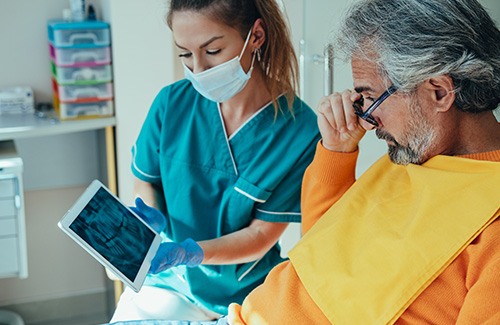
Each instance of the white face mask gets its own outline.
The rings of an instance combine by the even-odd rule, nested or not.
[[[208,99],[217,102],[224,102],[236,95],[244,88],[251,76],[255,59],[255,52],[252,58],[251,66],[247,74],[245,73],[240,63],[240,60],[245,50],[251,35],[251,30],[250,30],[240,55],[235,58],[199,73],[193,73],[184,63],[184,70],[185,76],[192,84],[195,89],[202,95]]]

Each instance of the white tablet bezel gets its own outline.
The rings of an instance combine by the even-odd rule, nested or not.
[[[139,217],[127,206],[120,201],[107,187],[98,180],[94,180],[58,223],[58,226],[71,238],[81,246],[99,262],[108,269],[118,278],[136,292],[140,290],[144,282],[152,260],[161,242],[161,236]],[[126,208],[131,215],[139,220],[144,227],[154,235],[151,245],[148,250],[134,279],[130,279],[116,266],[109,261],[74,231],[70,227],[75,220],[100,189],[106,190],[116,202]],[[124,234],[120,230],[119,234]]]

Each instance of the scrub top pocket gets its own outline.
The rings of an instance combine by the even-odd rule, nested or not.
[[[253,213],[255,205],[265,203],[272,193],[262,189],[241,177],[239,177],[236,181],[229,196],[227,207],[227,211],[229,216],[226,221],[229,228],[233,231],[246,227],[254,217]],[[239,215],[244,216],[244,214],[250,215],[250,218],[234,218],[235,215]]]
[[[239,177],[234,186],[233,189],[237,192],[251,200],[257,203],[265,203],[270,196],[271,192],[264,190],[253,184],[241,177]]]

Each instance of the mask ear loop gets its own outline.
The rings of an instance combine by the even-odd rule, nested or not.
[[[246,49],[247,46],[250,39],[250,37],[252,34],[252,29],[251,29],[248,34],[245,41],[244,46],[239,56],[239,59],[240,61],[243,54]]]
[[[246,49],[248,43],[252,34],[252,29],[251,29],[248,34],[244,44],[244,46],[239,56],[238,61],[241,61],[241,58],[243,54]],[[261,50],[259,49],[253,51],[253,54],[250,68],[247,74],[251,75],[252,72],[254,68],[254,64],[257,51],[257,50]],[[260,58],[260,55],[259,56]]]
[[[248,72],[246,73],[249,75],[251,75],[254,68],[254,65],[255,59],[257,55],[257,50],[256,50],[254,51],[253,52],[252,59],[250,68]]]

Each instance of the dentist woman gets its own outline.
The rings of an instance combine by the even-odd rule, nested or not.
[[[298,76],[296,59],[285,20],[275,0],[171,0],[167,17],[185,74],[185,79],[163,88],[155,99],[133,149],[132,171],[136,177],[136,211],[162,234],[165,239],[153,261],[145,286],[136,294],[127,288],[121,297],[111,322],[134,319],[213,320],[227,313],[227,306],[233,302],[241,303],[251,290],[261,284],[272,267],[283,261],[277,242],[289,222],[301,222],[300,195],[302,175],[311,161],[319,136],[315,113],[295,95]]]

